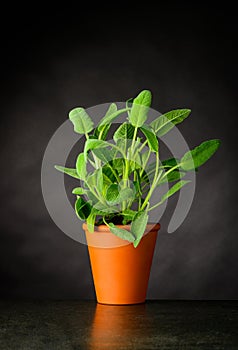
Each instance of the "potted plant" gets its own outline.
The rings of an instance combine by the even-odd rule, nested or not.
[[[79,219],[84,221],[83,227],[86,235],[97,299],[98,303],[113,304],[130,304],[141,303],[145,301],[152,259],[158,231],[160,227],[159,223],[149,223],[149,214],[190,181],[182,179],[187,172],[197,169],[213,155],[220,145],[220,140],[216,139],[206,141],[187,153],[180,159],[171,158],[160,162],[159,138],[167,132],[175,125],[181,122],[190,115],[190,109],[179,109],[168,112],[147,123],[148,112],[151,104],[151,91],[143,90],[138,96],[127,101],[125,108],[118,109],[116,104],[112,103],[96,128],[92,119],[83,108],[74,108],[69,114],[69,118],[73,124],[75,132],[85,136],[84,151],[78,155],[75,168],[66,168],[62,166],[54,166],[60,171],[80,180],[80,187],[74,188],[72,192],[76,195],[75,211]],[[150,200],[155,190],[166,182],[173,184],[152,206]],[[128,115],[124,123],[120,124],[114,132],[112,140],[108,140],[109,131],[115,119],[123,113]],[[153,156],[155,161],[150,162]]]

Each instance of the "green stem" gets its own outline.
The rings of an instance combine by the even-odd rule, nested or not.
[[[171,168],[166,172],[164,173],[160,180],[163,180],[166,176],[167,178],[167,175],[173,171],[181,166],[181,162],[180,164],[178,164],[175,166]]]
[[[144,171],[149,159],[151,154],[151,150],[149,149],[148,155],[144,164],[143,163],[143,167],[140,172],[140,177],[141,177]],[[139,153],[139,150],[138,151]]]
[[[143,144],[141,146],[138,151],[141,152],[142,150],[146,145],[148,141],[146,139]]]
[[[160,202],[148,209],[148,211],[150,211],[154,209],[160,205],[162,204],[161,200]]]
[[[151,187],[147,196],[146,197],[144,202],[142,206],[141,205],[141,210],[143,210],[146,206],[149,201],[150,198],[157,184],[158,179],[157,176],[158,178],[159,162],[159,155],[157,151],[156,154],[156,164],[155,173]]]

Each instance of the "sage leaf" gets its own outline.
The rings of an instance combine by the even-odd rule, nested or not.
[[[91,131],[93,130],[94,124],[93,122],[87,113],[84,108],[76,108],[72,110],[71,110],[69,114],[69,118],[73,124],[74,126],[74,131],[80,134],[87,134]]]
[[[103,177],[102,168],[100,168],[96,170],[97,174],[97,191],[100,193],[102,193],[103,189]]]
[[[161,137],[162,136],[172,129],[175,125],[180,123],[185,119],[188,117],[192,110],[188,109],[177,109],[168,112],[160,116],[153,121],[152,121],[150,125],[156,133],[157,137]]]
[[[133,220],[131,224],[131,231],[136,238],[133,243],[135,248],[137,247],[145,231],[147,223],[148,223],[148,215],[146,211],[141,212],[137,213]]]
[[[130,123],[135,127],[141,127],[145,122],[147,118],[147,116],[148,110],[151,104],[152,96],[150,91],[148,90],[143,90],[133,101],[133,103],[130,114],[129,119]]]
[[[74,178],[79,179],[79,177],[76,169],[68,168],[61,166],[57,165],[53,166],[55,167],[55,169],[70,176]]]
[[[86,220],[87,224],[88,231],[91,233],[95,232],[94,231],[94,227],[96,218],[96,212],[93,207],[89,215]]]
[[[107,164],[109,162],[114,159],[114,158],[116,151],[117,150],[113,150],[115,149],[110,150],[106,148],[94,148],[92,152],[94,153],[96,157],[103,161],[103,162]]]
[[[132,139],[133,137],[134,131],[135,129],[133,125],[129,123],[123,123],[116,131],[114,134],[113,139],[114,139],[116,143],[118,139]]]
[[[109,186],[106,193],[106,200],[109,202],[115,202],[119,195],[119,189],[117,184],[113,184]]]
[[[73,189],[72,192],[73,194],[80,195],[86,194],[87,192],[84,188],[80,187],[77,187]]]
[[[75,203],[75,210],[76,214],[79,218],[81,220],[85,220],[90,214],[91,210],[91,206],[89,202],[85,202],[83,198],[82,197],[78,197]]]
[[[140,129],[145,136],[148,142],[149,148],[150,148],[152,152],[158,152],[159,146],[158,140],[154,131],[149,125],[144,124]]]
[[[110,231],[114,234],[120,238],[124,240],[126,240],[130,242],[133,242],[135,239],[134,235],[129,231],[116,227],[113,223],[109,223]]]
[[[85,158],[84,159],[84,154],[82,153],[80,153],[77,158],[76,163],[76,167],[77,173],[80,179],[85,180],[87,174]]]
[[[193,150],[189,151],[182,157],[181,162],[181,168],[186,171],[192,170],[197,168],[204,164],[217,150],[222,142],[218,139],[212,139],[214,140],[209,140],[202,143],[198,146],[193,149]]]
[[[97,148],[101,148],[111,146],[111,144],[105,141],[96,139],[87,139],[86,143],[85,141],[84,152],[84,156],[86,160],[87,156],[87,152],[90,150],[93,150]]]

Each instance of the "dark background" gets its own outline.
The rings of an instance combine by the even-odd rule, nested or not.
[[[53,10],[28,9],[13,13],[9,10],[1,15],[7,21],[1,27],[1,82],[1,165],[0,278],[0,296],[14,298],[94,298],[94,292],[86,247],[72,240],[59,230],[52,221],[44,205],[40,184],[41,163],[45,148],[54,131],[66,120],[69,110],[78,105],[88,107],[106,102],[123,101],[145,88],[153,92],[153,108],[163,112],[176,108],[192,108],[192,115],[179,128],[190,146],[194,147],[202,141],[212,138],[221,138],[222,145],[218,152],[198,173],[196,193],[190,213],[180,228],[173,234],[168,234],[166,230],[176,198],[172,200],[161,222],[162,228],[158,237],[147,298],[168,299],[238,299],[238,263],[237,256],[238,240],[237,223],[236,150],[237,134],[235,124],[237,117],[237,56],[236,52],[237,26],[233,8],[197,8],[182,6],[154,9],[145,4],[130,10],[123,3],[120,7],[98,11],[84,8],[78,9],[71,7]]]

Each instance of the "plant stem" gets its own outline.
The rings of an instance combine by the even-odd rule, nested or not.
[[[162,204],[161,200],[160,202],[148,209],[148,211],[150,211],[154,209],[160,205]]]
[[[138,152],[141,152],[143,148],[144,148],[148,141],[146,139],[139,149]]]
[[[167,178],[167,175],[173,171],[181,166],[181,163],[180,163],[175,166],[171,168],[166,172],[164,173],[160,180],[163,180],[166,176]]]
[[[143,210],[146,206],[149,201],[150,198],[157,184],[158,178],[157,179],[159,167],[159,154],[160,153],[156,152],[156,164],[155,173],[151,187],[148,194],[147,195],[143,204],[141,207],[141,210]]]

